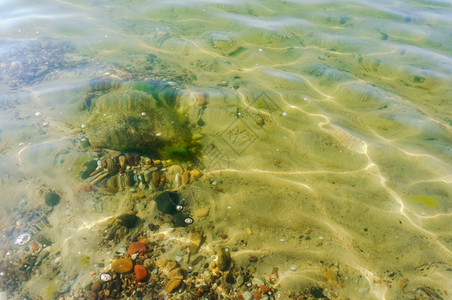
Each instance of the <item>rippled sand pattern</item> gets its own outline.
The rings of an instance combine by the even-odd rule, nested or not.
[[[448,1],[296,1],[163,1],[156,3],[145,1],[94,1],[79,5],[60,2],[55,17],[71,10],[71,15],[57,29],[44,22],[35,21],[46,35],[72,40],[79,53],[107,63],[137,64],[149,54],[155,54],[162,62],[157,72],[188,78],[181,102],[192,122],[203,121],[203,162],[206,181],[198,186],[201,195],[191,209],[210,207],[207,217],[195,219],[195,226],[207,233],[206,250],[220,245],[235,248],[232,257],[236,265],[249,265],[250,256],[259,259],[253,263],[257,276],[268,278],[276,266],[279,270],[279,277],[275,285],[287,300],[290,293],[314,286],[324,287],[331,298],[373,299],[447,299],[452,292],[452,54],[452,4]],[[67,69],[65,74],[32,90],[27,110],[31,115],[44,103],[56,101],[69,112],[80,95],[74,95],[72,88],[65,92],[58,89],[84,77]],[[25,138],[10,133],[19,130],[15,122],[1,119],[0,152],[7,143],[10,148],[1,156],[28,159],[28,164],[33,164],[32,151],[16,145]],[[62,125],[43,136],[56,152],[69,136]],[[4,164],[2,189],[14,194],[4,183],[18,175],[13,170],[24,168],[21,161]],[[26,170],[27,176],[43,175],[49,181],[61,180],[65,171],[44,175],[40,164],[39,170]],[[196,105],[200,93],[207,93],[207,104],[203,110]],[[76,181],[66,178],[66,193],[70,194]],[[47,111],[57,120],[50,125],[67,122],[55,112]],[[31,147],[39,147],[38,138],[30,137]],[[10,32],[2,31],[11,39],[20,38]],[[89,218],[87,207],[83,218]],[[9,202],[4,211],[14,206]],[[71,94],[71,100],[61,98]]]

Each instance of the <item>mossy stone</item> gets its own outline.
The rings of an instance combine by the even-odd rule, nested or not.
[[[229,269],[231,264],[231,256],[229,252],[222,248],[219,252],[218,255],[217,266],[220,271],[225,271]]]
[[[45,197],[45,201],[46,205],[51,206],[51,207],[55,206],[59,204],[61,198],[58,194],[53,191],[51,191],[47,193]]]
[[[157,87],[147,83],[124,85],[120,88],[101,96],[93,101],[92,108],[93,114],[85,130],[90,143],[94,147],[106,148],[124,151],[138,150],[136,151],[156,153],[164,147],[182,144],[191,140],[191,132],[184,124],[183,118],[174,107],[174,95],[168,95],[169,91],[160,93]]]

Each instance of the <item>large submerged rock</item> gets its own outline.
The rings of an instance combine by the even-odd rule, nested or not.
[[[191,141],[191,134],[182,117],[175,109],[176,90],[167,86],[161,86],[151,83],[127,83],[93,100],[91,104],[92,116],[86,128],[86,134],[92,146],[126,151],[137,150],[144,152],[157,152],[164,148],[187,144]]]

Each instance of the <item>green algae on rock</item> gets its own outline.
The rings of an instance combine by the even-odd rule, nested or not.
[[[52,191],[51,191],[47,193],[45,197],[45,201],[46,205],[53,207],[54,206],[58,205],[60,201],[60,197],[56,192]]]
[[[192,136],[182,117],[175,108],[177,90],[166,85],[159,85],[152,82],[142,82],[138,83],[124,83],[117,89],[111,91],[93,100],[91,105],[92,115],[86,127],[86,134],[92,146],[96,147],[130,151],[134,150],[146,153],[157,153],[162,149],[169,147],[177,147],[191,142]]]

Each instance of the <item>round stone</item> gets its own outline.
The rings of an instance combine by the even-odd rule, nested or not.
[[[60,196],[56,193],[53,191],[51,191],[47,193],[45,197],[45,201],[46,205],[53,207],[54,206],[58,205],[60,201]]]
[[[104,273],[100,275],[100,280],[106,282],[111,280],[111,275],[107,273]]]
[[[114,261],[113,262],[111,265],[112,270],[116,271],[115,272],[123,274],[124,273],[128,273],[132,271],[133,269],[133,262],[131,258],[121,258],[123,259],[118,259]]]

